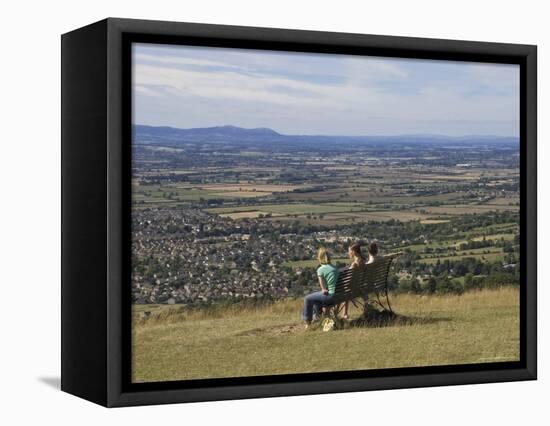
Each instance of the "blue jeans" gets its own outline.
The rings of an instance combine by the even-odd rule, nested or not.
[[[304,300],[304,306],[303,310],[302,319],[309,322],[312,320],[313,314],[319,315],[320,307],[323,306],[332,305],[333,296],[329,294],[325,294],[321,291],[317,291],[306,296]]]

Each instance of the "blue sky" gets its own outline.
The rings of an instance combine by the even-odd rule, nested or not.
[[[387,58],[344,55],[299,53],[204,47],[134,44],[133,51],[133,123],[186,128],[231,125],[249,128],[268,127],[285,134],[368,135],[424,134],[519,136],[519,67],[515,65]]]

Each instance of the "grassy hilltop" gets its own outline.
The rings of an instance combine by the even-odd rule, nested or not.
[[[156,305],[134,305],[133,350],[133,381],[140,382],[331,371],[512,361],[519,359],[519,292],[517,288],[504,287],[499,289],[468,292],[462,295],[426,296],[404,294],[393,296],[392,305],[399,315],[396,320],[383,326],[370,325],[354,326],[334,331],[304,330],[299,317],[303,300],[288,300],[261,307],[226,307],[215,309],[190,311],[178,306]],[[152,312],[146,319],[139,319],[144,311]],[[352,320],[360,314],[352,308],[351,314]]]

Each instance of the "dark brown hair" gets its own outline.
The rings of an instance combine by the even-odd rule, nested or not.
[[[368,251],[371,256],[376,256],[378,253],[378,247],[376,243],[377,242],[371,242],[368,247]]]
[[[356,257],[358,257],[364,260],[365,258],[366,257],[362,254],[361,247],[360,243],[355,243],[350,246],[350,249]]]

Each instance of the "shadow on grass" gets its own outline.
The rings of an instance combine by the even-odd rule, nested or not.
[[[332,331],[347,330],[356,328],[404,327],[402,326],[428,325],[442,322],[451,321],[451,318],[438,318],[407,316],[386,311],[372,310],[358,318],[347,321],[342,319],[334,320],[332,325],[325,329],[324,331]],[[312,331],[323,331],[325,321],[330,317],[325,317],[319,321],[312,323],[308,330],[303,323],[283,324],[279,325],[252,329],[240,332],[235,336],[246,336],[250,337],[259,336],[279,336],[297,334]]]
[[[378,310],[372,310],[358,318],[343,323],[343,326],[337,327],[337,329],[356,328],[360,327],[367,328],[387,327],[398,326],[396,327],[406,326],[423,325],[432,324],[440,322],[451,321],[451,318],[442,318],[422,317],[408,316],[395,313],[386,310],[382,311]]]

